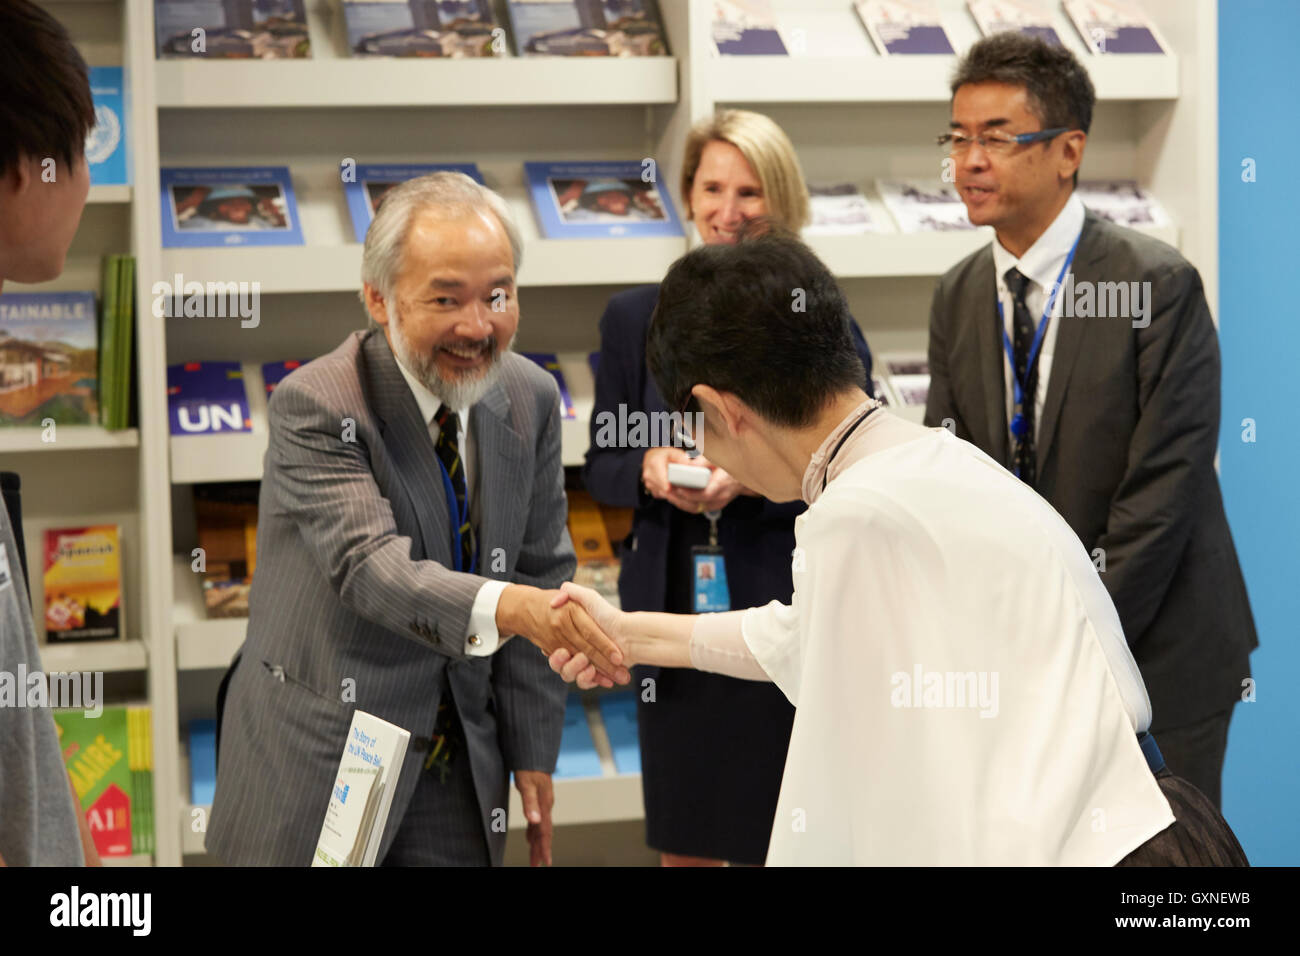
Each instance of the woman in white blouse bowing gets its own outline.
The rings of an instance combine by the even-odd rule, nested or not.
[[[661,286],[647,345],[650,369],[670,406],[704,413],[697,442],[712,461],[772,501],[803,499],[810,507],[796,522],[793,602],[719,614],[687,615],[616,611],[588,589],[564,585],[634,662],[694,668],[776,683],[797,709],[767,860],[769,864],[1245,865],[1245,857],[1223,819],[1200,792],[1167,771],[1149,734],[1150,703],[1107,593],[1077,538],[1045,501],[969,443],[891,416],[862,391],[842,294],[821,262],[797,238],[771,233],[732,246],[699,248],[676,262]],[[585,660],[560,651],[550,659],[553,669],[587,687],[594,673]]]

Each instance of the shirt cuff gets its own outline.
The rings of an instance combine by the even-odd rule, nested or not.
[[[477,657],[488,656],[496,652],[501,644],[500,637],[496,623],[496,615],[500,597],[510,582],[488,580],[480,587],[471,610],[469,629],[464,648],[466,656]]]

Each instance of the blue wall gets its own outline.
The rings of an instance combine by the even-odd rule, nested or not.
[[[1300,307],[1294,294],[1300,273],[1300,195],[1295,178],[1300,151],[1296,38],[1300,36],[1300,4],[1292,0],[1219,0],[1220,329],[1223,361],[1220,477],[1260,636],[1260,646],[1251,659],[1258,701],[1237,705],[1231,727],[1223,784],[1224,812],[1254,865],[1300,865],[1300,625],[1300,562],[1295,554],[1300,538],[1300,507],[1296,501],[1300,470]],[[1243,442],[1243,419],[1255,420],[1256,442]],[[1243,159],[1254,159],[1256,182],[1243,182]]]

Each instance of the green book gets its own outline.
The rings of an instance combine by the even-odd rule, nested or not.
[[[134,338],[133,334],[135,290],[135,258],[123,255],[120,259],[120,281],[118,305],[119,319],[119,335],[118,340],[119,358],[117,370],[118,378],[117,428],[124,429],[128,427],[130,414],[132,381],[131,372],[131,357]]]
[[[117,256],[104,256],[100,297],[101,303],[99,330],[99,376],[98,380],[100,424],[106,428],[112,428],[116,359],[118,279]]]

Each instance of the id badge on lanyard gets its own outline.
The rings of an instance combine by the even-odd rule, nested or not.
[[[718,543],[717,526],[721,511],[712,511],[704,513],[710,522],[709,541],[708,546],[693,546],[692,551],[692,580],[694,613],[722,612],[731,610],[724,555]]]

